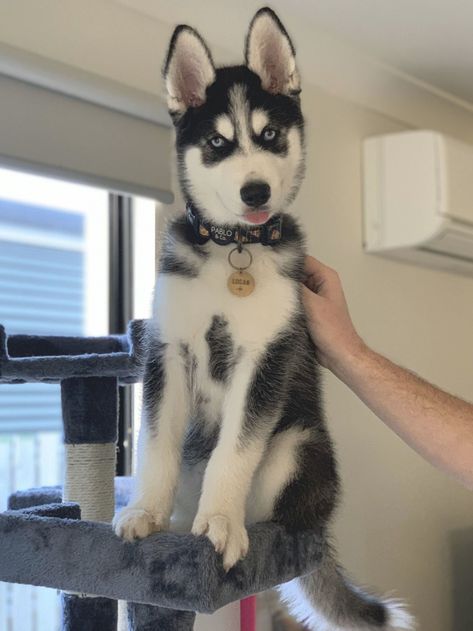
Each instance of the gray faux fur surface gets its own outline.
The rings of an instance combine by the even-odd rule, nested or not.
[[[223,569],[221,558],[206,537],[196,537],[190,534],[159,533],[131,544],[116,537],[110,525],[55,517],[44,517],[20,511],[11,511],[0,514],[0,581],[31,584],[176,609],[209,613],[231,602],[308,573],[315,568],[320,557],[319,537],[313,532],[289,534],[279,525],[268,523],[258,524],[249,528],[250,549],[247,557],[226,574]]]
[[[69,594],[62,594],[62,631],[105,631],[116,631],[118,618],[117,613],[117,602],[104,598],[95,598],[81,597]]]
[[[62,502],[62,487],[58,485],[57,486],[34,488],[24,490],[20,490],[10,495],[8,502],[8,509],[11,510],[40,506],[46,504],[56,504]],[[123,476],[115,478],[115,501],[117,509],[127,505],[132,487],[132,477]]]
[[[0,383],[58,382],[75,377],[117,377],[120,383],[132,383],[140,380],[142,372],[145,351],[143,345],[144,331],[148,324],[148,320],[135,320],[130,323],[126,335],[97,338],[83,338],[44,336],[8,335],[3,326],[0,325]]]
[[[129,626],[135,631],[192,631],[196,614],[188,611],[174,611],[169,609],[134,603],[128,603],[128,616]]]

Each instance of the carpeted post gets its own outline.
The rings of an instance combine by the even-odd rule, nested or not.
[[[62,609],[63,613],[62,622],[62,631],[116,631],[117,627],[117,602],[106,598],[91,597],[79,596],[62,592]]]
[[[116,462],[117,423],[118,417],[118,382],[115,377],[104,378],[70,378],[62,381],[61,387],[65,450],[65,479],[63,497],[64,501],[75,502],[80,505],[82,519],[90,521],[112,522],[115,507],[114,482]],[[63,615],[63,631],[117,631],[117,602],[106,598],[97,598],[92,595],[64,593],[62,597]]]
[[[128,613],[129,631],[192,631],[196,614],[188,611],[180,611],[136,603],[128,603]]]

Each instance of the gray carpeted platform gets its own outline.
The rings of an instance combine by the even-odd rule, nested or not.
[[[289,534],[279,525],[267,523],[258,524],[249,528],[250,549],[247,557],[226,574],[223,568],[221,558],[206,537],[196,537],[190,534],[157,533],[143,540],[131,543],[116,537],[110,525],[79,520],[78,505],[57,503],[38,507],[10,511],[0,514],[0,581],[41,585],[64,590],[182,610],[210,613],[230,602],[269,588],[315,569],[320,556],[318,538],[312,533]]]

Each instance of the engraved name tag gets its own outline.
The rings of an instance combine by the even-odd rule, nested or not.
[[[255,281],[252,275],[245,271],[235,271],[229,276],[227,284],[228,288],[232,294],[241,297],[245,297],[250,295],[254,291],[255,285]]]

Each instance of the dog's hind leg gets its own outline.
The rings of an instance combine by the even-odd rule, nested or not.
[[[276,519],[290,530],[315,529],[323,540],[321,560],[316,570],[311,574],[280,586],[279,590],[291,613],[313,631],[377,631],[414,630],[413,619],[397,601],[379,598],[361,589],[348,580],[343,569],[337,564],[336,553],[329,541],[329,520],[335,505],[338,482],[334,470],[333,456],[328,441],[324,445],[323,434],[318,439],[307,443],[301,448],[298,471],[276,502],[274,514]]]

